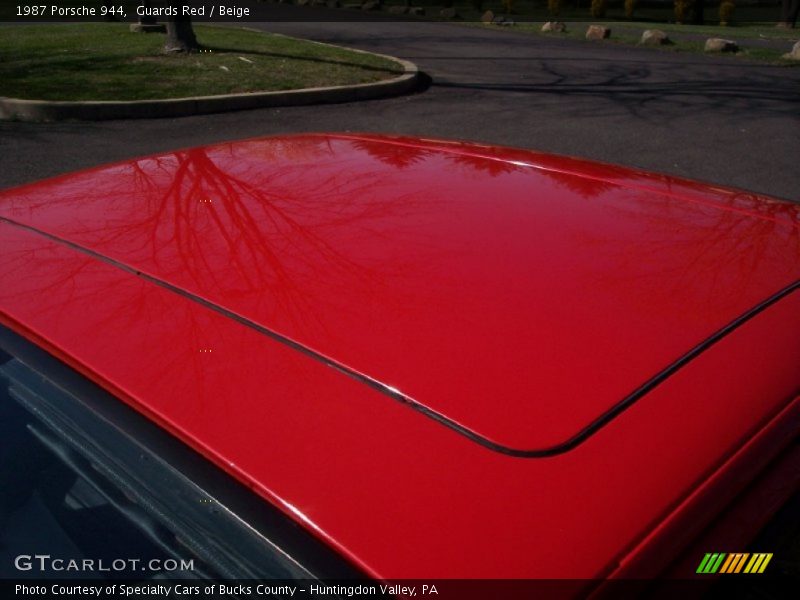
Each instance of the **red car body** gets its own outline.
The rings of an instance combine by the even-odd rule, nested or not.
[[[251,140],[180,151],[72,174],[0,193],[0,315],[4,324],[35,342],[177,436],[308,529],[370,575],[383,578],[588,578],[657,575],[797,433],[800,397],[800,212],[797,205],[755,195],[607,165],[527,151],[449,142],[357,135],[303,135]]]

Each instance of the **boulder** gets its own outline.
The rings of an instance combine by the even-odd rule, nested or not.
[[[416,16],[423,16],[427,13],[425,13],[425,9],[424,7],[414,6],[415,7],[410,7],[408,11],[408,14]]]
[[[735,41],[718,38],[710,38],[706,40],[704,48],[705,52],[737,52],[739,49],[738,45]]]
[[[672,43],[666,32],[656,29],[648,29],[643,32],[639,43],[643,45],[667,45]]]
[[[481,19],[480,19],[482,23],[488,24],[492,23],[495,17],[495,16],[493,12],[494,11],[488,10],[481,16]]]
[[[561,33],[566,32],[566,27],[565,23],[556,21],[554,22],[545,22],[540,31],[545,32],[557,32]]]
[[[796,60],[800,61],[800,41],[797,41],[790,52],[783,55],[784,59]]]
[[[611,32],[610,28],[605,27],[600,25],[590,25],[587,29],[585,37],[588,40],[600,40],[605,39],[610,37]]]

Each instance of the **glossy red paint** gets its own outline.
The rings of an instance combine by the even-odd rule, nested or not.
[[[800,278],[799,207],[757,196],[568,158],[464,144],[359,136],[319,136],[265,139],[187,150],[76,174],[0,193],[0,307],[5,322],[37,340],[159,422],[274,502],[373,574],[385,577],[590,577],[607,574],[652,536],[655,525],[673,516],[717,470],[733,471],[756,459],[744,444],[774,419],[796,424],[800,373],[800,292],[790,292],[700,354],[615,417],[597,422],[636,389],[731,322]],[[549,458],[516,458],[501,451],[556,449],[596,423],[575,447]],[[367,379],[371,387],[330,368],[331,364]],[[427,417],[390,397],[399,395],[429,413]],[[681,531],[672,531],[669,539],[680,546]],[[736,486],[714,488],[729,497]],[[279,340],[253,328],[268,328]]]

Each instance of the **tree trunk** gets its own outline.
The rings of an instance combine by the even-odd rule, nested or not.
[[[787,28],[794,28],[798,17],[798,13],[800,13],[800,0],[782,0],[781,16],[779,24],[780,25]]]
[[[168,18],[166,26],[167,32],[164,50],[169,53],[184,52],[193,52],[198,50],[199,48],[193,29],[190,16],[176,16]]]

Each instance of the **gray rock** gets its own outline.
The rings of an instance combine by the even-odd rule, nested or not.
[[[611,29],[600,25],[590,25],[587,29],[585,36],[586,40],[600,40],[605,39],[610,37],[611,33]]]
[[[416,16],[423,16],[427,13],[425,13],[425,9],[424,7],[414,6],[415,7],[410,7],[408,11],[408,14]]]
[[[737,52],[739,49],[738,45],[735,41],[718,38],[710,38],[706,40],[704,48],[705,52]]]
[[[800,60],[800,40],[794,44],[792,49],[790,52],[783,55],[784,59],[796,60]]]
[[[542,26],[541,31],[544,32],[557,32],[561,33],[566,32],[566,27],[565,23],[556,21],[554,22],[547,22]]]
[[[667,34],[667,33],[661,30],[653,29],[648,29],[643,32],[639,43],[643,45],[667,45],[672,43]]]

